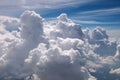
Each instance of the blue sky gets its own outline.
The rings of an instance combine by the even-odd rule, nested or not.
[[[40,14],[42,16],[47,19],[53,19],[55,18],[62,13],[67,13],[69,18],[70,18],[77,23],[81,24],[84,27],[92,27],[101,26],[107,28],[115,28],[120,29],[120,0],[1,0],[0,3],[0,15],[10,16],[15,17],[19,17],[22,12],[26,10],[33,10]]]

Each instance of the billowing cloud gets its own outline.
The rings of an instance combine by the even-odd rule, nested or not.
[[[12,31],[17,30],[18,32],[20,25],[19,19],[15,18],[12,18],[4,16],[0,16],[0,22],[3,27],[8,31]]]
[[[108,55],[106,56],[111,55],[115,55],[117,48],[117,43],[115,41],[111,42],[113,41],[109,41],[109,37],[106,31],[106,30],[103,29],[99,27],[95,27],[97,28],[93,29],[93,31],[89,31],[89,29],[84,31],[84,33],[90,44],[95,44],[94,48],[94,52],[97,53],[102,56],[105,56]]]
[[[0,21],[0,79],[5,80],[12,80],[17,79],[28,80],[32,79],[33,80],[97,80],[104,79],[104,77],[108,80],[108,76],[112,73],[119,73],[119,53],[120,55],[119,47],[117,43],[118,42],[111,42],[108,35],[105,30],[99,27],[96,28],[92,30],[88,29],[84,30],[82,30],[80,25],[73,22],[73,21],[66,16],[68,15],[64,13],[57,17],[55,21],[51,23],[51,22],[47,21],[34,11],[26,11],[21,15],[20,19],[8,18]],[[112,74],[111,79],[119,79],[120,79],[119,75],[115,78],[114,78]],[[101,73],[102,70],[105,74]]]
[[[20,19],[22,27],[21,30],[21,37],[25,39],[30,40],[34,39],[37,40],[37,38],[42,37],[43,33],[43,18],[39,15],[32,11],[33,12],[29,11],[26,11],[21,15],[21,19]]]
[[[120,68],[112,70],[109,72],[112,74],[116,74],[120,75]]]
[[[120,45],[117,46],[117,51],[115,57],[119,59],[120,59]]]

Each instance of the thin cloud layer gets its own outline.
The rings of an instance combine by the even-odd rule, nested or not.
[[[62,0],[52,0],[54,1],[46,0],[34,0],[36,1],[32,0],[16,0],[18,1],[14,0],[0,0],[0,15],[14,16],[15,17],[21,14],[23,11],[28,10],[34,10],[41,13],[42,15],[47,14],[50,12],[54,11],[52,10],[60,9],[69,8],[67,7],[76,6],[74,7],[81,5],[87,4],[92,2],[96,0],[79,0],[81,1],[75,0],[66,0],[68,1]]]
[[[120,53],[118,43],[109,41],[109,37],[105,30],[101,29],[103,28],[98,27],[93,30],[88,29],[82,30],[80,25],[75,23],[70,19],[66,16],[68,15],[64,13],[57,17],[56,21],[52,22],[47,21],[34,11],[26,11],[21,15],[20,19],[18,19],[14,21],[13,18],[9,18],[7,23],[5,19],[1,22],[0,33],[0,65],[0,79],[5,80],[12,80],[16,79],[29,80],[98,80],[103,79],[104,77],[108,80],[115,79],[120,79],[120,77],[119,76],[108,79],[108,76],[115,73],[119,73],[119,66]],[[101,70],[108,74],[104,74],[100,72]],[[9,29],[9,25],[14,27]],[[16,29],[14,28],[16,25]],[[108,66],[107,68],[106,70],[106,66]]]
[[[62,0],[58,0],[52,1],[46,0],[42,1],[44,0],[35,0],[37,1],[29,0],[16,0],[18,1],[14,0],[9,1],[7,0],[1,0],[0,2],[0,6],[20,6],[26,8],[32,7],[31,8],[31,9],[34,8],[32,9],[39,8],[53,8],[51,9],[56,8],[58,8],[67,6],[68,8],[69,5],[73,5],[84,4],[94,1],[95,0],[83,0],[79,1],[75,0],[76,1],[72,0],[66,0],[68,1]],[[54,6],[58,5],[57,6],[57,7]],[[11,4],[9,3],[12,2]]]

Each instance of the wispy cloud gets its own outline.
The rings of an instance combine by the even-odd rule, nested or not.
[[[84,20],[74,20],[75,22],[83,24],[120,24],[120,22],[106,22],[96,21],[92,21],[88,20],[90,21]]]
[[[105,15],[109,15],[120,14],[120,7],[118,7],[116,8],[104,9],[96,10],[88,11],[80,12],[77,14],[88,15],[92,15],[96,16]]]
[[[73,6],[81,5],[95,1],[96,0],[78,0],[80,1],[76,0],[0,0],[0,6],[23,6],[21,7],[30,9],[43,8],[52,8],[52,9],[56,8],[60,8],[64,7]]]
[[[115,16],[120,14],[120,7],[116,7],[116,8],[102,9],[98,9],[90,11],[84,11],[76,13],[75,16],[71,17],[74,19],[75,19],[76,22],[83,24],[97,24],[100,25],[98,24],[103,25],[109,25],[107,24],[116,25],[120,25],[120,21],[116,19],[119,19]],[[114,16],[114,20],[113,18]]]
[[[28,9],[30,10],[34,10],[38,9],[37,10],[39,9],[40,13],[44,12],[48,13],[47,12],[43,10],[51,10],[65,8],[71,7],[75,7],[81,5],[87,4],[92,2],[96,0],[0,0],[0,15],[5,13],[5,15],[10,15],[12,13],[13,15],[17,13],[15,12],[20,13],[24,12],[23,11]]]
[[[46,0],[42,1],[44,0],[35,0],[37,1],[30,0],[26,0],[25,3],[25,5],[23,5],[23,8],[29,8],[33,9],[40,8],[47,8],[51,9],[62,8],[67,7],[74,6],[74,7],[78,5],[83,5],[87,3],[89,3],[94,1],[96,0],[78,0],[80,1],[76,0],[52,0],[54,1]]]
[[[25,0],[0,0],[0,6],[20,6],[24,4],[25,4]]]

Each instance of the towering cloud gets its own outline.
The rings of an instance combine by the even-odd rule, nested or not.
[[[97,45],[93,48],[95,48],[94,51],[96,53],[100,55],[101,56],[106,56],[110,55],[114,56],[116,52],[117,48],[117,43],[115,42],[109,41],[109,38],[107,33],[105,32],[107,31],[99,27],[97,27],[92,31],[90,32],[89,29],[85,31],[84,32],[86,36],[86,37],[88,40],[90,44],[95,44]],[[89,34],[91,33],[91,35]]]
[[[42,37],[43,33],[43,18],[39,15],[37,14],[33,11],[26,11],[21,15],[21,19],[20,19],[22,27],[21,32],[21,37],[29,41],[33,39],[33,41],[39,40],[37,39],[41,37]]]
[[[1,76],[2,76],[9,79],[10,76],[10,80],[11,79],[23,76],[25,77],[26,76],[21,73],[23,71],[24,67],[24,59],[26,59],[28,55],[29,51],[36,47],[37,47],[38,44],[44,40],[43,35],[43,30],[42,19],[39,15],[32,11],[26,11],[21,15],[21,19],[20,19],[22,27],[21,26],[20,34],[19,38],[14,38],[11,42],[7,47],[7,51],[5,51],[5,52],[1,57],[1,66],[2,66],[3,70],[2,69],[3,73]],[[6,71],[8,67],[12,67],[11,68],[6,74]],[[19,71],[17,72],[16,73],[16,68]],[[2,64],[3,64],[5,65],[3,67]],[[33,22],[34,21],[36,22]]]
[[[41,16],[33,11],[26,11],[21,15],[20,19],[7,18],[9,19],[7,20],[1,21],[0,24],[0,75],[0,79],[3,80],[14,80],[18,79],[23,80],[97,80],[104,79],[104,76],[107,80],[109,75],[116,73],[114,74],[119,74],[119,60],[120,52],[119,47],[116,42],[113,42],[109,41],[109,37],[106,32],[106,31],[99,27],[98,27],[93,30],[85,29],[87,30],[82,30],[80,25],[79,24],[75,24],[72,20],[67,17],[67,14],[64,13],[57,17],[56,21],[53,23],[48,22],[44,20]],[[103,70],[106,74],[104,74],[99,71]],[[110,78],[113,79],[120,79],[119,75],[117,78]],[[108,66],[107,68],[106,70],[106,66]],[[115,47],[118,46],[118,48]],[[100,76],[97,75],[99,74]]]
[[[94,41],[107,40],[108,39],[108,35],[107,35],[105,30],[100,28],[101,27],[98,27],[94,29],[92,33],[92,38]]]
[[[73,23],[73,21],[67,18],[67,14],[63,13],[61,15],[57,17],[58,21],[56,24],[56,31],[55,29],[52,33],[51,31],[51,35],[55,36],[56,37],[69,38],[78,38],[83,39],[84,35],[81,29],[81,26],[78,24]]]

